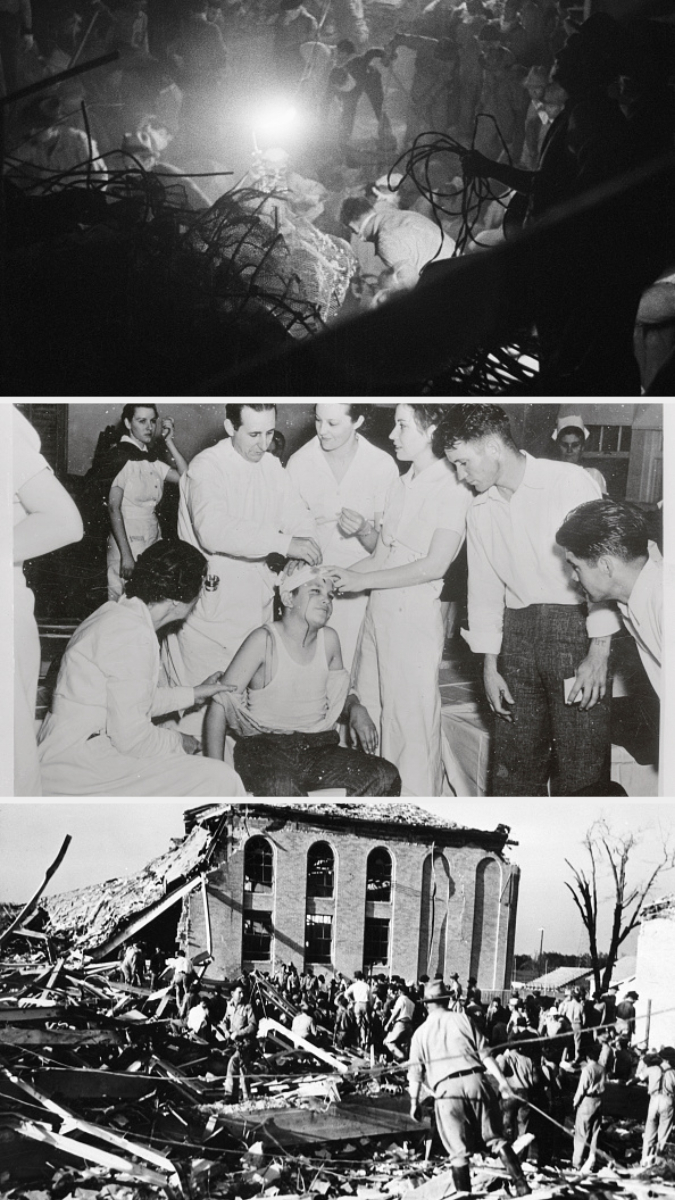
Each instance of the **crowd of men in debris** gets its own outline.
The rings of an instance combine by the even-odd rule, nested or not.
[[[540,1167],[556,1158],[565,1114],[564,1091],[575,1081],[573,1166],[590,1175],[604,1156],[598,1145],[606,1083],[610,1080],[628,1088],[639,1083],[648,1086],[649,1106],[642,1147],[643,1167],[665,1152],[675,1117],[675,1048],[648,1050],[634,1046],[637,992],[628,990],[619,999],[617,986],[589,996],[584,986],[567,986],[562,1000],[536,992],[513,992],[506,1007],[497,996],[486,1003],[474,977],[464,986],[455,972],[445,985],[440,975],[412,981],[356,970],[353,976],[316,974],[309,965],[301,976],[294,964],[283,963],[273,975],[243,972],[235,982],[203,985],[189,957],[181,951],[170,960],[157,948],[147,952],[135,941],[124,949],[120,972],[129,986],[172,987],[176,1013],[189,1033],[213,1046],[231,1050],[224,1087],[232,1102],[249,1100],[256,1077],[256,1041],[260,1022],[271,1014],[288,1028],[296,1045],[367,1054],[373,1066],[389,1064],[402,1083],[407,1073],[412,1117],[421,1116],[420,1084],[428,1084],[427,1098],[434,1096],[436,1127],[451,1164],[457,1190],[470,1193],[469,1157],[476,1138],[501,1158],[519,1196],[530,1191],[517,1154]]]

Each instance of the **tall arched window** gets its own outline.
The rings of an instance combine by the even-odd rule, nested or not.
[[[392,874],[392,858],[386,849],[379,847],[369,853],[367,863],[366,886],[366,902],[391,902]]]
[[[251,893],[272,893],[274,886],[274,863],[272,845],[263,837],[257,836],[250,839],[246,845],[244,867],[244,891]]]
[[[310,847],[307,858],[307,896],[317,898],[331,898],[334,894],[334,853],[327,842],[319,842]]]
[[[418,979],[423,973],[432,976],[437,973],[444,975],[450,964],[446,960],[448,928],[452,921],[451,912],[451,902],[455,894],[455,885],[450,873],[449,863],[444,853],[435,849],[424,861],[422,876],[420,918],[420,939],[418,961]]]
[[[253,836],[246,844],[244,854],[242,947],[242,966],[249,968],[257,963],[271,962],[274,933],[273,913],[274,905],[274,855],[271,843],[263,836]]]
[[[392,879],[392,857],[384,847],[376,847],[368,856],[366,870],[366,893],[363,960],[365,969],[390,967],[391,955]]]
[[[335,881],[335,856],[331,847],[325,840],[312,844],[307,855],[305,938],[305,965],[330,965],[333,957],[333,937]]]
[[[470,965],[470,974],[477,978],[481,986],[495,986],[493,981],[494,965],[494,954],[493,939],[498,916],[501,890],[501,869],[497,859],[485,858],[478,864],[476,875],[474,913]]]

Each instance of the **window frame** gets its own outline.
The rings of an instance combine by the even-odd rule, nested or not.
[[[319,841],[312,844],[307,853],[306,880],[306,897],[312,899],[335,899],[335,854],[329,843],[325,841]],[[310,864],[312,854],[318,850],[326,860],[330,854],[330,890],[325,890],[329,886],[326,882],[321,886],[319,882],[322,876],[327,879],[329,873],[325,870],[321,871],[315,870],[312,874]]]
[[[252,896],[273,895],[275,890],[275,874],[274,851],[271,843],[263,835],[255,835],[248,840],[244,849],[244,860],[243,891],[245,896]],[[260,877],[256,878],[250,871],[250,856],[258,852],[269,859],[269,866],[265,861],[260,872]],[[264,881],[263,876],[269,874],[269,882]]]

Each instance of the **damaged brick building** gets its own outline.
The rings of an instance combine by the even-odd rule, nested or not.
[[[508,827],[487,831],[464,828],[436,819],[418,807],[406,804],[217,804],[188,812],[186,822],[189,834],[198,826],[212,834],[206,896],[195,889],[185,896],[182,923],[192,957],[207,951],[214,957],[208,975],[233,978],[243,968],[274,972],[282,963],[294,963],[300,971],[310,964],[317,974],[352,973],[363,968],[410,978],[457,971],[463,980],[473,974],[483,989],[502,989],[510,985],[516,921],[519,869],[507,859]]]

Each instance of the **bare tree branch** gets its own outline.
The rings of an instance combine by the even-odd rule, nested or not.
[[[614,834],[606,820],[602,819],[592,823],[582,843],[591,861],[588,871],[575,867],[569,860],[565,860],[572,875],[572,882],[566,881],[565,885],[572,896],[588,935],[590,955],[596,990],[606,990],[609,985],[621,945],[639,924],[642,910],[660,875],[675,867],[675,851],[670,848],[667,837],[662,840],[662,856],[645,880],[633,885],[628,884],[628,873],[632,857],[639,844],[639,837],[632,833],[622,835]],[[601,870],[606,871],[612,882],[612,917],[606,964],[602,970],[598,945],[598,927],[599,911],[598,888]]]

